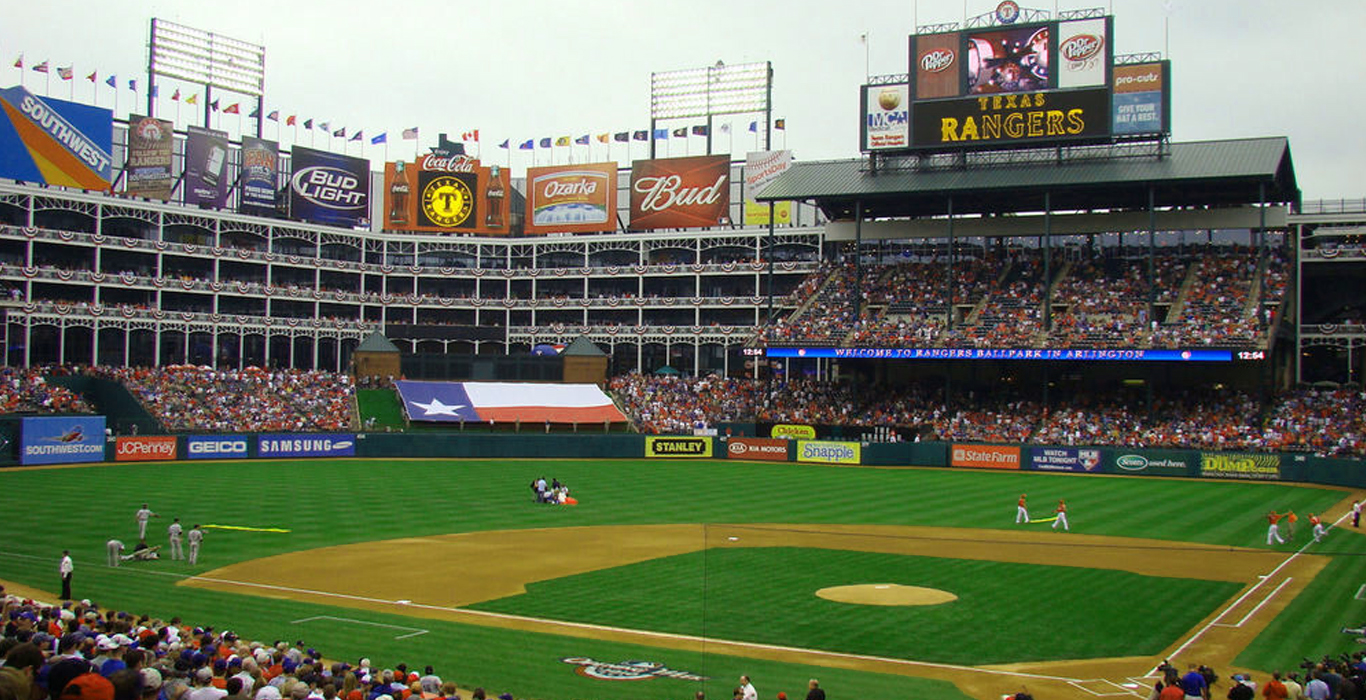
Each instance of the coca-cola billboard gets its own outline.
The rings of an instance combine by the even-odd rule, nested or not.
[[[461,233],[480,235],[507,235],[509,231],[509,173],[497,165],[485,166],[479,160],[463,154],[432,154],[420,155],[415,162],[396,161],[385,164],[383,221],[385,230]]]
[[[715,226],[724,220],[730,208],[729,157],[722,155],[654,160],[638,160],[633,163],[631,182],[631,228],[638,230],[705,227]]]
[[[607,163],[538,167],[527,168],[527,197],[525,230],[529,233],[577,232],[602,232],[615,230],[617,207],[617,163]]]

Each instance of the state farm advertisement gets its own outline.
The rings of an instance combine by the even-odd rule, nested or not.
[[[578,232],[609,232],[615,229],[617,205],[617,163],[605,163],[527,168],[527,216],[525,228],[527,233]]]
[[[116,461],[144,461],[173,460],[177,459],[177,439],[172,436],[151,436],[147,437],[116,437],[116,446],[115,457]]]
[[[1004,446],[952,444],[950,465],[954,467],[986,468],[993,469],[1016,470],[1021,469],[1021,448]]]
[[[726,155],[651,160],[636,160],[632,165],[630,227],[637,230],[651,230],[669,228],[696,228],[713,226],[727,219],[730,204],[729,159]]]
[[[727,443],[727,458],[734,459],[771,461],[788,461],[788,449],[789,441],[784,439],[754,438],[728,438]]]
[[[509,199],[506,195],[510,186],[508,172],[497,165],[485,166],[477,159],[462,154],[446,155],[432,153],[420,156],[414,163],[396,162],[386,163],[384,185],[384,228],[388,230],[415,231],[485,235],[505,235],[509,233]]]

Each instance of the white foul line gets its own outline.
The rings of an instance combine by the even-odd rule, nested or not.
[[[349,623],[354,624],[366,625],[404,630],[416,630],[407,634],[394,637],[395,640],[409,638],[429,633],[429,630],[419,628],[387,624],[355,619],[325,615],[320,615],[291,621],[291,624],[300,624],[320,620],[329,620]]]

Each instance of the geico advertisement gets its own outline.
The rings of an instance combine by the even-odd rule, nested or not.
[[[189,459],[240,459],[248,456],[248,442],[246,436],[191,436],[187,438],[186,451]]]
[[[120,437],[116,439],[115,461],[139,461],[172,460],[177,459],[177,439],[172,436],[151,436],[147,437]]]
[[[797,461],[803,462],[839,464],[859,464],[861,460],[861,444],[854,442],[809,441],[800,439],[797,443]]]
[[[712,443],[712,437],[647,437],[645,445],[645,456],[652,458],[704,458],[713,456]]]
[[[1106,88],[1057,92],[1000,93],[917,104],[913,118],[913,146],[918,147],[975,148],[1026,142],[1068,141],[1106,138],[1110,132],[1110,115],[1109,92]]]

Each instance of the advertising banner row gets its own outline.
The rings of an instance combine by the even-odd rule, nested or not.
[[[1093,473],[1259,480],[1285,480],[1283,456],[1279,454],[1206,452],[1188,450],[1060,447],[1028,447],[1004,445],[951,444],[948,466],[955,467],[1058,472]]]
[[[347,457],[356,455],[356,436],[352,434],[267,434],[251,435],[129,436],[106,438],[106,420],[104,416],[63,416],[22,418],[19,463],[26,465],[77,463],[111,461],[143,461],[307,457]]]

